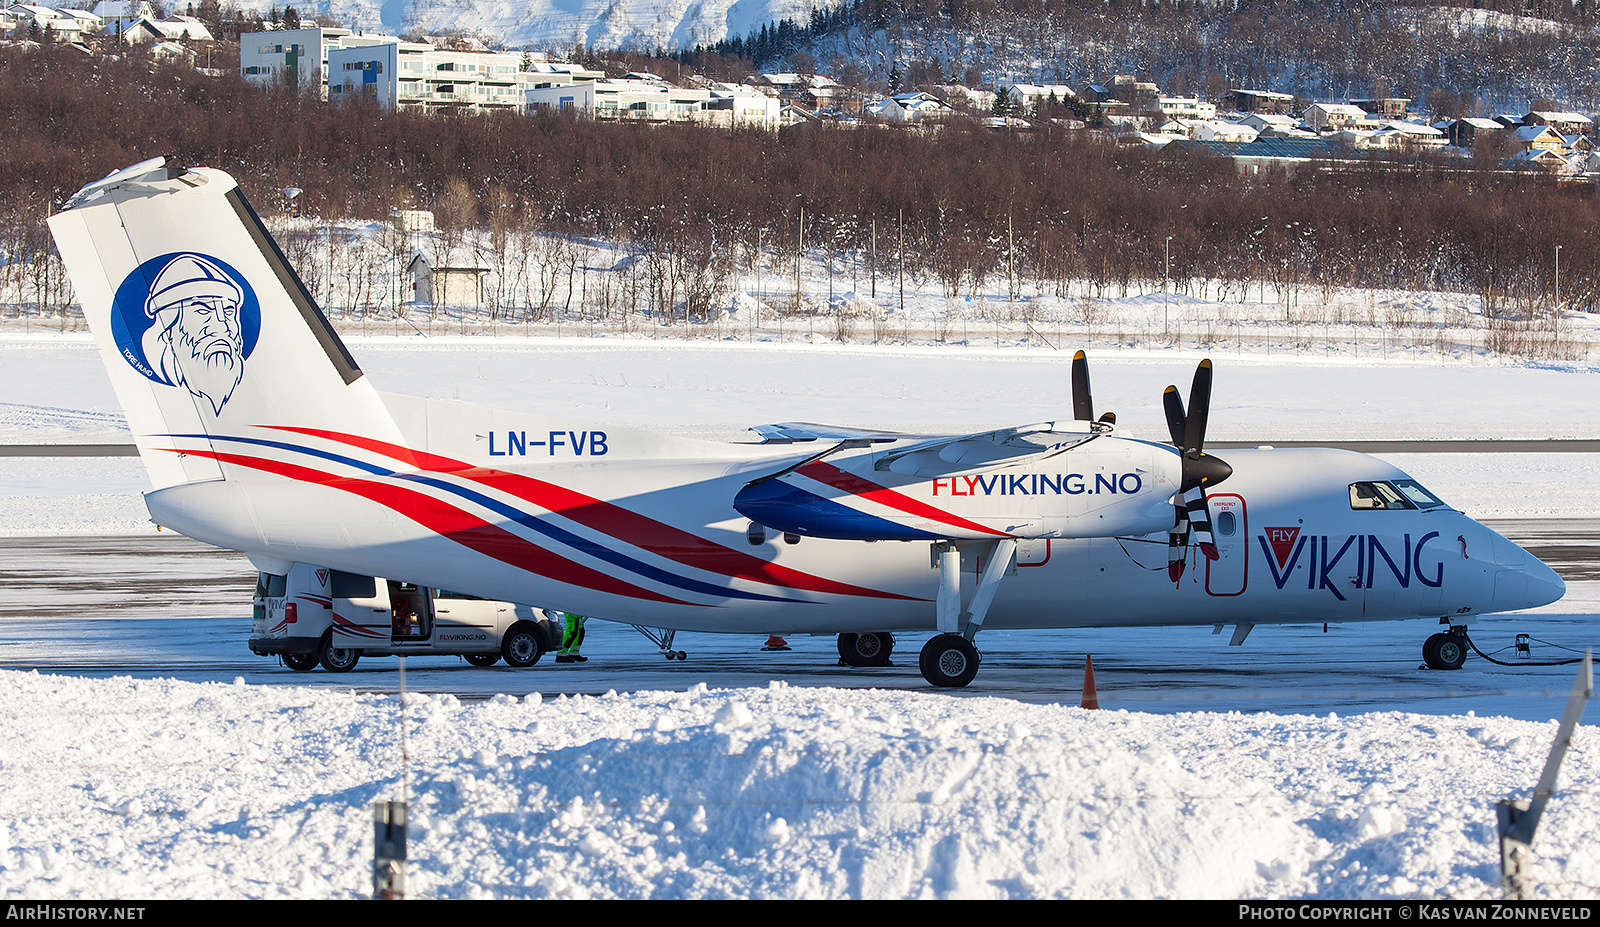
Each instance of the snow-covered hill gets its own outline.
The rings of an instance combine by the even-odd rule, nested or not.
[[[313,0],[294,6],[303,18],[323,14],[350,28],[369,32],[438,34],[456,32],[478,35],[510,48],[565,49],[579,42],[590,47],[650,50],[685,47],[758,32],[762,25],[781,19],[809,20],[811,5],[801,0],[465,0],[459,3],[430,0]]]

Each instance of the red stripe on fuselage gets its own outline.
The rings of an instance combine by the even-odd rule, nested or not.
[[[372,500],[465,547],[515,567],[557,581],[622,596],[679,605],[695,604],[645,589],[567,559],[419,491],[357,478],[346,478],[290,463],[242,455],[192,450],[187,453],[345,491]]]
[[[915,601],[925,599],[871,589],[812,575],[738,551],[611,503],[533,477],[472,465],[464,462],[355,435],[286,426],[267,426],[300,434],[332,440],[382,454],[429,471],[443,472],[500,490],[583,525],[684,565],[730,577],[778,587],[823,593]]]

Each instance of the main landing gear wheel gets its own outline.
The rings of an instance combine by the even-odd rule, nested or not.
[[[361,654],[360,650],[349,648],[336,648],[331,646],[331,637],[325,635],[320,650],[320,663],[327,670],[331,672],[342,673],[351,671],[356,666]]]
[[[1432,635],[1425,640],[1423,647],[1423,656],[1425,664],[1431,669],[1444,670],[1453,670],[1461,668],[1467,656],[1469,644],[1464,634],[1441,632]]]
[[[838,637],[838,650],[841,660],[847,665],[854,667],[879,667],[888,665],[894,644],[893,634],[886,632],[866,632],[864,633],[841,633]]]
[[[945,633],[930,639],[920,652],[919,667],[924,678],[933,685],[944,687],[966,687],[976,675],[980,661],[979,654],[973,644],[961,635]]]
[[[314,654],[293,654],[282,654],[283,663],[292,670],[302,672],[313,670],[318,664],[318,656]]]
[[[500,659],[500,655],[496,653],[483,653],[479,654],[468,654],[464,655],[464,659],[472,666],[483,668],[492,666]]]

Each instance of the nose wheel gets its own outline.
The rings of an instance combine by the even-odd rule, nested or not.
[[[1461,668],[1465,661],[1470,644],[1465,633],[1454,630],[1434,634],[1427,638],[1423,646],[1423,657],[1425,665],[1430,669],[1443,670],[1453,670]]]
[[[951,688],[966,687],[975,676],[981,661],[978,652],[973,644],[961,634],[939,634],[928,641],[922,649],[919,659],[919,669],[926,680],[935,686]]]

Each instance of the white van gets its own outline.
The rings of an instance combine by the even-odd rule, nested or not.
[[[538,609],[395,581],[295,563],[286,575],[260,573],[256,588],[250,649],[258,655],[278,656],[292,669],[308,672],[319,664],[333,673],[352,670],[362,655],[460,655],[474,666],[489,667],[502,658],[512,667],[532,667],[546,651],[556,649],[561,631]]]

